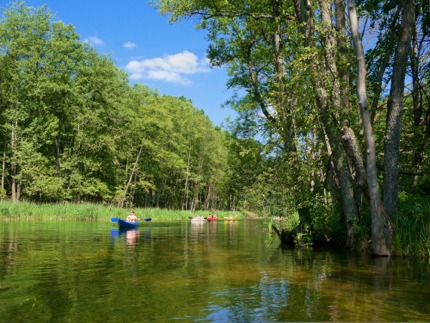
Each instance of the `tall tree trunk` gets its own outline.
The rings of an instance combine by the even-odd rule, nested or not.
[[[383,198],[385,210],[388,216],[393,220],[396,214],[398,194],[399,178],[399,162],[401,125],[405,83],[406,67],[408,59],[412,36],[413,27],[415,20],[415,0],[401,0],[400,5],[403,10],[400,38],[395,55],[390,93],[386,125],[386,130],[384,150],[384,181]]]
[[[189,202],[189,188],[190,170],[190,165],[191,153],[191,149],[189,149],[187,159],[187,163],[186,176],[184,188],[185,192],[185,197],[184,195],[182,206],[182,210],[183,210],[187,209]]]
[[[358,185],[364,193],[368,196],[367,177],[364,160],[361,152],[355,135],[352,129],[346,126],[342,127],[342,139],[345,144],[345,148],[347,153],[351,160],[355,170],[356,176],[356,181]]]
[[[320,63],[320,75],[326,75],[322,78],[330,81],[324,83],[318,79],[318,75],[314,75],[315,82],[319,88],[317,92],[319,97],[319,105],[322,110],[322,118],[333,152],[333,161],[339,182],[342,207],[345,217],[345,222],[347,234],[347,239],[346,244],[347,248],[352,248],[354,243],[354,228],[358,218],[358,210],[354,192],[354,183],[349,164],[348,156],[342,145],[341,134],[337,120],[343,125],[347,124],[349,112],[349,97],[348,84],[341,84],[342,81],[348,82],[347,74],[340,61],[347,60],[346,52],[340,50],[345,47],[345,34],[335,37],[332,20],[331,1],[321,1],[321,14],[323,26],[323,30],[321,34],[324,40],[324,61]],[[345,20],[340,18],[340,14],[344,8],[343,3],[338,2],[339,8],[336,8],[337,27],[338,31],[346,32],[345,25]],[[336,53],[336,44],[341,46]],[[330,95],[326,92],[330,90]],[[337,65],[341,66],[340,70]]]
[[[342,146],[341,135],[338,120],[345,125],[349,113],[348,92],[347,87],[343,88],[339,82],[348,82],[346,70],[338,71],[337,64],[337,59],[346,59],[347,52],[341,50],[337,53],[335,52],[336,44],[341,48],[345,49],[345,40],[342,36],[336,39],[332,24],[331,1],[320,1],[320,11],[323,24],[320,42],[323,42],[324,56],[320,61],[312,61],[312,81],[315,87],[316,98],[320,113],[320,119],[327,137],[329,141],[329,145],[332,151],[332,159],[339,187],[340,199],[344,216],[346,220],[347,238],[347,247],[352,247],[354,233],[353,229],[358,215],[358,211],[354,193],[354,185],[348,162],[348,157]],[[301,23],[302,32],[306,39],[313,40],[314,30],[313,16],[311,10],[312,6],[308,0],[293,0],[297,19]],[[345,32],[345,19],[340,16],[343,11],[343,4],[340,0],[335,2],[338,5],[336,15],[337,26],[338,32]],[[310,47],[315,45],[310,43]]]
[[[2,160],[2,168],[1,185],[1,190],[0,192],[1,196],[4,192],[5,194],[5,181],[6,163],[6,140],[4,143],[3,157]]]
[[[400,13],[400,9],[397,9],[391,19],[392,19],[391,23],[387,32],[386,33],[388,40],[388,44],[385,51],[383,56],[379,60],[379,68],[376,74],[376,79],[373,83],[373,87],[371,92],[373,93],[373,101],[371,105],[371,110],[370,112],[371,116],[371,120],[372,126],[378,110],[378,105],[380,101],[380,96],[383,89],[382,85],[384,76],[387,68],[390,62],[392,55],[392,49],[394,46],[395,39],[394,34],[397,26]]]
[[[133,168],[129,177],[129,179],[124,190],[124,198],[121,204],[122,204],[123,207],[127,200],[127,194],[131,184],[136,171],[139,160],[140,160],[141,154],[143,150],[143,146],[141,145],[138,153],[136,157],[136,160],[133,166]]]
[[[198,201],[199,183],[196,182],[194,186],[193,184],[193,196],[191,200],[190,207],[190,211],[194,213],[197,207]]]
[[[279,116],[275,126],[276,126],[283,139],[285,149],[287,153],[296,151],[296,133],[292,116],[291,107],[295,105],[294,100],[290,97],[290,103],[286,100],[287,96],[287,89],[285,82],[286,72],[284,58],[281,27],[279,23],[281,4],[279,0],[272,0],[272,10],[274,23],[276,24],[276,28],[273,34],[273,55],[275,71],[275,75],[277,82],[277,94],[275,99],[275,103],[278,116]]]
[[[350,172],[347,154],[343,147],[340,139],[341,137],[339,129],[337,129],[337,125],[331,118],[328,112],[329,109],[327,104],[328,98],[324,93],[325,91],[320,87],[318,91],[318,105],[321,110],[321,122],[324,126],[326,134],[328,138],[330,146],[332,150],[332,158],[339,187],[340,192],[340,200],[345,220],[347,235],[346,247],[351,248],[354,243],[354,225],[358,217],[358,211],[356,202],[354,196],[354,189],[353,180]]]
[[[18,201],[17,196],[17,184],[16,180],[17,170],[17,162],[16,157],[17,151],[16,134],[17,122],[16,120],[13,126],[12,125],[11,138],[11,150],[12,154],[11,161],[11,197],[13,202],[17,202]]]
[[[427,127],[427,123],[422,121],[423,111],[422,92],[421,94],[419,79],[419,57],[422,43],[425,38],[424,34],[419,42],[418,39],[418,35],[415,22],[412,35],[413,50],[410,55],[411,57],[411,66],[413,90],[412,89],[413,109],[413,120],[414,134],[413,139],[414,147],[412,163],[412,167],[415,171],[419,171],[424,159],[424,152],[426,140]],[[420,176],[414,175],[412,182],[412,187],[415,187],[418,183],[418,177]]]
[[[21,194],[22,190],[22,180],[19,180],[17,185],[16,192],[16,200],[17,202],[20,201]]]
[[[207,210],[211,208],[212,201],[213,185],[210,183],[208,183],[207,188],[206,197],[205,195],[204,209]]]
[[[366,67],[364,53],[359,33],[358,20],[357,16],[355,0],[348,0],[349,12],[353,44],[356,54],[358,71],[357,80],[357,93],[361,117],[364,131],[367,155],[366,157],[367,163],[366,167],[371,209],[372,226],[371,230],[372,242],[372,250],[375,255],[384,256],[391,255],[384,235],[384,226],[386,223],[381,211],[381,203],[379,186],[377,177],[376,164],[376,154],[375,143],[368,105],[366,89]]]
[[[339,75],[340,83],[341,83],[339,88],[340,94],[340,104],[341,110],[343,117],[340,122],[343,126],[347,126],[349,122],[350,108],[350,89],[349,70],[348,65],[349,57],[347,39],[346,34],[347,36],[345,13],[345,6],[343,0],[335,0],[336,29],[337,33],[337,45],[338,49],[337,62],[338,60],[337,68]]]

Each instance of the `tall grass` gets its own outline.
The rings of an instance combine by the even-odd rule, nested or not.
[[[395,254],[403,256],[409,256],[430,257],[430,201],[428,198],[401,193],[399,196],[399,204],[397,217],[394,224],[395,229],[393,245]]]
[[[38,204],[26,202],[15,203],[4,200],[0,202],[0,221],[21,220],[48,220],[93,221],[110,221],[112,217],[125,218],[128,214],[130,210],[116,207],[85,203]],[[188,220],[191,216],[201,215],[206,217],[212,213],[216,213],[220,219],[232,215],[237,219],[244,218],[244,214],[239,212],[228,212],[198,211],[194,213],[187,211],[170,210],[155,208],[148,209],[140,208],[134,208],[135,213],[139,219],[149,218],[160,221],[179,220]]]
[[[166,220],[164,221],[173,220],[187,220],[191,217],[200,216],[207,217],[211,214],[216,214],[221,220],[225,217],[232,216],[237,219],[241,219],[244,218],[244,214],[240,212],[222,211],[196,211],[196,212],[176,210],[169,210],[157,208],[151,208],[149,209],[138,209],[138,214],[140,214],[139,218],[150,218],[155,219],[161,221]]]
[[[93,204],[74,204],[70,203],[54,204],[39,204],[24,202],[15,203],[8,201],[0,201],[0,220],[70,220],[96,220],[109,219],[118,215],[119,214],[127,212],[117,208],[104,206]]]

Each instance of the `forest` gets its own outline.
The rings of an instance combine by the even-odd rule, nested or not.
[[[280,0],[160,0],[151,2],[161,14],[168,15],[172,23],[181,19],[195,18],[196,27],[208,31],[208,56],[213,66],[227,66],[229,73],[228,87],[238,91],[226,104],[238,112],[240,117],[229,122],[225,129],[214,126],[207,116],[187,98],[164,95],[143,85],[130,85],[127,74],[115,65],[114,57],[99,54],[90,44],[82,42],[72,26],[56,20],[47,7],[27,7],[23,1],[11,2],[0,14],[0,146],[2,150],[1,199],[39,203],[85,202],[108,205],[187,210],[238,210],[271,219],[271,227],[284,243],[340,245],[350,249],[365,250],[379,256],[400,255],[430,255],[430,181],[428,169],[430,108],[429,85],[429,49],[430,5],[428,1]]]

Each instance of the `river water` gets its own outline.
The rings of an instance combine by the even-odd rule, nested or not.
[[[312,251],[306,252],[280,247],[275,238],[271,243],[261,221],[246,221],[220,221],[213,223],[167,222],[144,222],[137,231],[119,231],[111,222],[0,222],[0,322],[150,322],[154,321],[199,322],[259,322],[342,321],[379,322],[430,321],[430,265],[422,260],[395,258],[376,259],[331,251]]]

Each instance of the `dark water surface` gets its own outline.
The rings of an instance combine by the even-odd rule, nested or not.
[[[327,251],[300,252],[279,247],[276,240],[269,246],[263,223],[256,221],[242,221],[195,224],[187,222],[157,222],[142,223],[138,231],[118,232],[112,223],[65,222],[53,223],[42,222],[0,223],[0,322],[154,322],[166,321],[189,322],[276,322],[301,321],[430,321],[430,281],[428,264],[410,259],[374,259]]]

